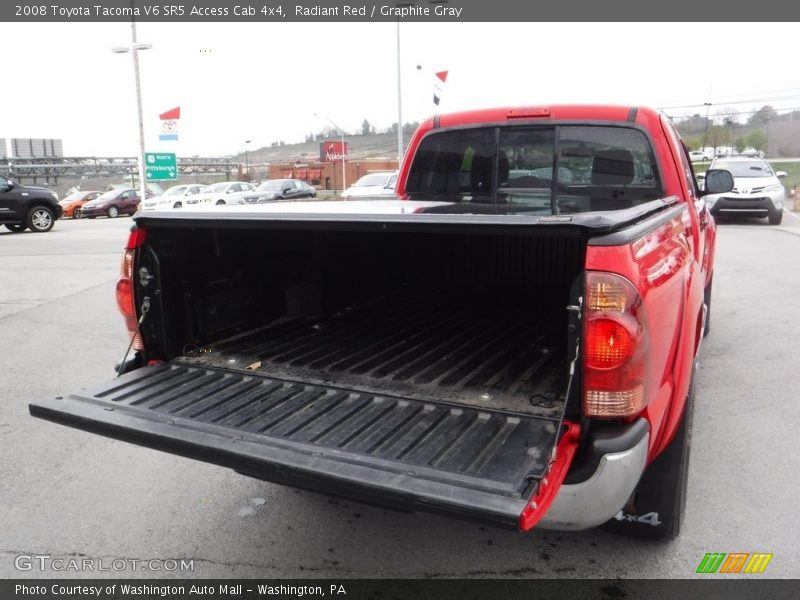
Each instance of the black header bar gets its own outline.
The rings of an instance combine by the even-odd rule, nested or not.
[[[144,22],[381,22],[537,22],[639,22],[643,21],[676,22],[676,34],[660,43],[687,43],[680,35],[680,22],[710,22],[709,40],[713,38],[713,22],[773,22],[778,14],[785,21],[797,21],[800,17],[800,3],[787,3],[780,0],[761,0],[757,5],[739,0],[697,2],[693,0],[673,0],[658,2],[644,2],[640,0],[568,0],[564,1],[474,0],[244,0],[237,1],[219,0],[166,1],[149,0],[4,0],[0,5],[0,22],[122,22],[134,19]],[[753,35],[757,38],[759,28],[755,25]]]

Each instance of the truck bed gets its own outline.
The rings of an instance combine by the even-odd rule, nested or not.
[[[452,514],[514,527],[548,469],[559,436],[567,382],[568,306],[580,279],[586,242],[579,235],[540,235],[538,230],[503,233],[455,229],[405,232],[381,227],[367,231],[311,230],[267,223],[222,221],[212,228],[150,224],[136,267],[151,272],[153,281],[136,289],[153,300],[141,330],[152,359],[164,361],[135,369],[102,385],[61,398],[30,403],[32,415],[141,445],[224,466],[257,478],[403,509]]]
[[[169,362],[141,368],[102,385],[63,398],[31,403],[30,410],[35,416],[161,450],[225,466],[254,477],[410,510],[445,512],[513,527],[546,470],[560,430],[562,378],[566,371],[563,347],[564,309],[538,310],[532,297],[509,298],[488,292],[429,294],[410,291],[380,298],[324,318],[282,319],[267,326],[188,353]]]
[[[386,296],[326,317],[282,319],[267,326],[188,353],[177,361],[186,366],[255,371],[306,383],[330,385],[356,391],[382,393],[422,400],[433,400],[559,418],[566,386],[566,307],[549,305],[531,295],[504,297],[492,291],[450,290],[444,291],[406,291]]]

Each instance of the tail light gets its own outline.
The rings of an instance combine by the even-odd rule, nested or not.
[[[610,273],[588,272],[586,284],[586,302],[583,343],[584,354],[583,395],[583,412],[586,417],[615,418],[635,415],[644,408],[646,401],[646,382],[648,329],[645,311],[640,296],[632,284],[625,278]]]
[[[132,349],[137,350],[143,350],[143,344],[141,338],[137,332],[138,321],[134,293],[134,261],[136,249],[144,244],[146,237],[146,231],[141,228],[134,228],[131,232],[123,256],[120,269],[120,278],[116,286],[116,297],[117,305],[125,321],[126,327],[132,340]]]

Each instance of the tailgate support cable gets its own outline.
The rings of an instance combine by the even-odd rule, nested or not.
[[[137,336],[140,335],[140,328],[150,308],[150,297],[145,296],[142,303],[141,310],[141,316],[138,321],[136,328],[132,335],[128,346],[117,368],[117,372],[116,377],[119,377],[122,373],[123,368],[128,355]]]
[[[576,338],[576,344],[573,358],[570,362],[568,376],[568,380],[563,403],[562,409],[559,420],[559,426],[562,425],[565,417],[567,406],[569,402],[575,376],[576,366],[580,355],[581,339],[579,335]],[[576,305],[567,305],[567,311],[577,313],[577,319],[580,321],[582,317],[583,297],[579,296]],[[550,461],[550,466],[555,462],[558,443],[561,436],[556,436],[551,454]]]

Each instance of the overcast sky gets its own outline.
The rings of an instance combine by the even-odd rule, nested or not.
[[[728,106],[744,112],[768,103],[778,108],[800,108],[800,76],[792,65],[800,38],[795,24],[727,23],[723,24],[481,23],[421,24],[400,24],[403,89],[403,119],[406,123],[436,112],[432,103],[433,71],[450,70],[439,112],[494,106],[563,103],[614,103],[671,107],[712,101],[711,113]],[[357,131],[364,119],[382,129],[397,121],[397,25],[384,23],[251,23],[137,23],[139,41],[153,43],[153,49],[140,52],[147,151],[173,151],[181,155],[227,155],[242,152],[248,138],[251,150],[278,140],[295,142],[329,124],[314,112],[324,113],[348,131]],[[111,47],[130,43],[130,23],[0,23],[0,42],[5,59],[4,90],[0,98],[0,137],[62,138],[65,155],[134,156],[139,149],[131,55],[111,53]],[[158,142],[159,114],[180,105],[179,142]],[[669,110],[675,115],[706,111],[701,107]]]

